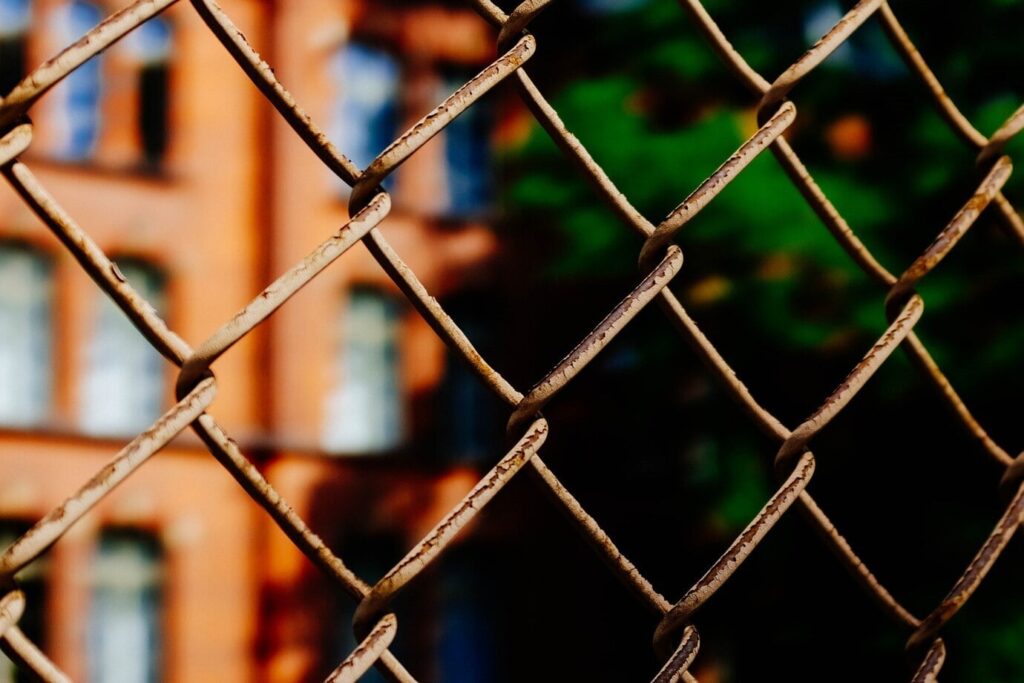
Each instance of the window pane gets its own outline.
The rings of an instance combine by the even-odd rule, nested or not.
[[[57,155],[67,160],[83,160],[92,156],[99,136],[101,84],[101,63],[98,55],[84,63],[54,88],[53,96],[58,103],[55,111],[54,122],[59,140],[56,150]],[[74,43],[101,21],[103,16],[97,7],[81,0],[73,0],[54,12],[52,33],[61,44],[66,45]]]
[[[585,12],[598,15],[613,14],[629,11],[644,6],[650,0],[578,0],[581,7]]]
[[[168,144],[169,84],[169,71],[166,63],[153,63],[145,65],[140,69],[138,87],[138,131],[143,161],[152,166],[157,166],[162,159]]]
[[[45,418],[50,400],[51,369],[50,362],[51,328],[50,318],[51,300],[49,267],[44,258],[28,249],[3,245],[0,249],[0,422],[7,425],[26,426],[37,424]]]
[[[454,216],[467,216],[481,214],[487,210],[492,194],[490,134],[491,119],[485,102],[479,102],[455,118],[442,132],[445,146],[446,175],[448,195],[445,213]],[[444,97],[448,96],[474,75],[464,73],[462,77],[444,79]]]
[[[328,396],[324,437],[325,448],[332,451],[352,453],[381,451],[396,447],[401,441],[403,420],[398,367],[399,306],[391,297],[376,291],[357,289],[350,293],[348,304],[339,321],[342,342],[339,347],[336,363],[335,387]]]
[[[163,361],[161,356],[108,297],[97,294],[103,298],[99,303],[91,340],[87,347],[86,370],[80,401],[81,426],[86,432],[103,435],[132,435],[148,427],[162,413],[164,386]],[[120,264],[120,270],[128,281],[159,313],[163,308],[164,279],[155,269],[137,263]]]
[[[107,531],[100,539],[93,568],[93,587],[88,623],[89,680],[93,683],[154,683],[160,679],[160,649],[161,561],[159,545],[151,536],[129,531]]]
[[[170,26],[165,20],[158,18],[151,18],[130,33],[125,38],[125,46],[135,61],[141,64],[166,63],[170,57],[172,45],[172,36]]]
[[[29,25],[31,16],[31,6],[29,0],[0,0],[0,37],[25,33]]]
[[[394,139],[397,130],[399,65],[392,55],[375,48],[357,43],[348,43],[337,53],[333,63],[333,75],[339,91],[339,98],[334,108],[331,134],[339,150],[348,157],[362,170]]]
[[[29,26],[31,17],[29,0],[0,0],[0,95],[7,93],[24,77],[26,69],[26,32]]]

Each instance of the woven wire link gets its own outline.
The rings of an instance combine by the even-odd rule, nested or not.
[[[373,665],[394,681],[416,680],[388,650],[400,624],[390,607],[394,598],[444,552],[454,537],[520,472],[529,467],[612,571],[660,620],[654,634],[655,649],[664,664],[653,681],[695,680],[688,670],[700,648],[694,614],[730,577],[794,504],[882,611],[909,631],[908,645],[918,665],[913,681],[936,681],[947,651],[940,631],[970,597],[1001,554],[1024,515],[1024,453],[1015,457],[992,439],[970,411],[913,330],[925,309],[915,285],[940,263],[991,203],[1011,234],[1024,245],[1024,222],[1002,192],[1013,166],[1001,150],[1024,126],[1024,105],[988,138],[976,130],[949,98],[886,1],[862,0],[781,75],[769,82],[736,51],[699,0],[679,0],[717,54],[757,100],[759,130],[656,226],[637,210],[570,132],[524,68],[537,46],[526,29],[551,0],[525,0],[508,15],[489,0],[474,0],[476,11],[498,30],[496,45],[500,56],[385,149],[366,169],[359,169],[339,151],[292,97],[224,11],[211,0],[191,0],[194,9],[256,87],[326,167],[351,187],[349,222],[269,286],[195,349],[187,345],[127,282],[85,230],[62,208],[19,157],[31,145],[33,129],[26,116],[38,98],[88,60],[177,1],[139,0],[111,16],[33,72],[0,100],[0,173],[154,347],[179,369],[175,405],[118,453],[105,468],[0,554],[0,644],[18,663],[48,682],[69,679],[17,626],[26,602],[13,576],[51,546],[108,494],[186,427],[194,430],[213,456],[273,520],[301,552],[358,603],[353,624],[361,644],[328,676],[329,681],[355,681]],[[408,554],[372,587],[361,579],[310,529],[206,411],[216,397],[215,361],[359,240],[441,338],[509,408],[508,433],[513,446]],[[392,204],[380,183],[422,146],[493,87],[511,78],[532,114],[623,223],[644,238],[639,257],[639,284],[554,368],[524,393],[491,367],[385,238],[382,229]],[[674,603],[658,592],[544,462],[540,453],[551,426],[540,412],[645,307],[655,301],[712,373],[761,430],[780,443],[775,460],[780,484],[750,523],[697,582]],[[769,148],[788,177],[849,257],[885,289],[884,308],[890,326],[816,411],[793,429],[786,427],[753,396],[667,286],[683,266],[683,251],[673,243],[677,234],[764,150]],[[898,346],[903,348],[987,454],[1005,467],[1002,487],[1010,499],[1001,518],[947,596],[923,619],[909,612],[868,569],[806,489],[817,465],[810,442],[859,392]],[[800,81],[876,14],[896,50],[924,85],[949,128],[977,154],[978,187],[920,256],[896,276],[878,262],[826,196],[783,135],[796,119],[797,109],[789,97]]]

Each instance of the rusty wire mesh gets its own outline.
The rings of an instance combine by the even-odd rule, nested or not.
[[[991,438],[971,413],[913,330],[925,307],[914,286],[938,265],[991,203],[1014,238],[1024,244],[1024,222],[1001,191],[1013,167],[1003,148],[1024,126],[1024,105],[988,138],[974,128],[950,99],[884,0],[862,0],[773,82],[764,78],[734,49],[699,0],[681,0],[681,4],[728,67],[758,99],[758,131],[656,226],[639,213],[566,127],[524,69],[537,44],[526,28],[551,0],[525,0],[508,15],[489,0],[474,0],[477,11],[498,29],[497,48],[502,55],[391,144],[365,169],[357,169],[309,118],[228,17],[212,0],[190,0],[198,14],[250,79],[318,158],[351,188],[349,222],[268,287],[195,350],[172,331],[18,157],[31,145],[33,129],[26,116],[35,102],[76,68],[173,4],[176,0],[139,0],[111,16],[33,72],[0,100],[0,168],[6,180],[157,350],[180,369],[176,387],[177,403],[79,490],[32,527],[0,556],[0,635],[4,649],[45,681],[65,681],[67,677],[17,626],[26,601],[13,576],[50,547],[105,496],[185,428],[192,427],[212,454],[296,545],[323,572],[358,602],[353,625],[362,642],[329,676],[330,681],[355,681],[373,665],[398,682],[416,680],[388,650],[400,622],[388,607],[395,596],[440,556],[459,531],[520,471],[530,466],[617,577],[661,619],[654,634],[655,649],[664,664],[654,681],[696,680],[687,672],[700,647],[693,615],[744,561],[795,503],[882,611],[908,629],[915,681],[936,681],[947,651],[940,633],[986,576],[1019,525],[1024,508],[1024,456],[1013,456]],[[372,587],[354,573],[307,526],[206,411],[216,397],[217,383],[212,371],[215,361],[326,267],[361,240],[436,332],[512,410],[507,429],[512,447],[455,508]],[[391,207],[381,182],[429,140],[497,84],[510,77],[539,123],[625,224],[645,238],[638,260],[644,278],[559,364],[524,394],[492,368],[389,244],[380,228]],[[706,573],[679,600],[669,601],[632,564],[539,456],[550,426],[540,412],[645,306],[655,301],[758,427],[781,443],[775,461],[780,484],[755,517]],[[766,147],[850,259],[885,289],[884,307],[890,326],[815,413],[791,430],[761,406],[667,286],[683,265],[683,253],[672,239]],[[1004,513],[949,593],[923,618],[908,612],[863,563],[806,489],[816,466],[809,442],[842,410],[899,345],[906,351],[986,452],[1006,469],[1001,486],[1008,501]],[[920,256],[897,276],[878,262],[824,194],[782,134],[794,122],[798,109],[788,97],[794,87],[874,15],[878,16],[893,46],[925,85],[949,128],[968,146],[977,150],[978,187]]]

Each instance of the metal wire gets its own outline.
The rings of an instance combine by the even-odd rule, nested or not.
[[[46,551],[105,496],[185,428],[192,427],[212,454],[303,553],[357,602],[353,625],[362,642],[328,677],[329,681],[355,681],[373,665],[397,682],[416,680],[387,649],[398,631],[398,618],[389,608],[393,599],[443,553],[454,538],[527,464],[620,580],[661,620],[654,633],[655,650],[665,663],[654,681],[695,680],[687,670],[698,655],[700,638],[692,619],[698,610],[730,577],[794,504],[888,617],[909,629],[908,646],[919,662],[913,681],[936,681],[947,651],[940,631],[971,596],[1000,555],[1024,516],[1024,453],[1015,457],[989,437],[914,332],[925,306],[914,287],[938,265],[991,203],[1010,232],[1024,245],[1024,222],[1002,192],[1013,165],[1001,151],[1024,126],[1024,105],[988,138],[976,130],[950,99],[885,1],[862,0],[775,81],[765,80],[735,49],[698,0],[679,0],[711,46],[758,101],[759,130],[656,226],[636,210],[565,125],[525,70],[537,41],[525,30],[551,0],[526,0],[509,15],[488,0],[474,0],[476,10],[498,30],[496,44],[501,56],[446,99],[361,170],[339,152],[283,86],[223,10],[210,0],[190,0],[195,10],[257,88],[326,167],[351,187],[349,222],[268,287],[194,350],[172,331],[18,157],[31,145],[33,129],[26,116],[38,98],[88,60],[173,4],[176,0],[139,0],[111,16],[28,76],[0,101],[0,173],[154,347],[180,369],[176,386],[177,403],[64,503],[44,517],[0,555],[0,644],[17,662],[48,682],[68,679],[17,627],[26,603],[14,577],[17,571]],[[372,587],[359,578],[308,527],[206,411],[216,397],[215,361],[358,241],[362,242],[440,337],[511,410],[507,428],[514,445],[476,485],[406,556]],[[553,369],[524,394],[493,369],[388,242],[381,230],[392,206],[381,184],[396,168],[494,86],[511,77],[535,118],[624,224],[645,239],[638,256],[642,277],[638,285]],[[551,426],[539,411],[654,299],[704,363],[761,430],[779,442],[776,463],[781,483],[751,522],[698,581],[675,603],[666,599],[626,557],[542,460],[540,453]],[[758,402],[667,286],[683,265],[683,251],[672,243],[681,230],[767,147],[849,258],[886,290],[884,309],[890,326],[816,412],[791,431]],[[901,346],[938,391],[983,450],[1007,469],[1001,486],[1012,494],[1003,514],[949,594],[924,619],[912,615],[872,573],[806,490],[817,464],[810,442],[850,402],[897,348]],[[809,73],[875,14],[907,66],[921,80],[950,129],[978,154],[978,188],[921,255],[897,277],[878,262],[826,196],[782,134],[796,120],[797,108],[788,97]]]

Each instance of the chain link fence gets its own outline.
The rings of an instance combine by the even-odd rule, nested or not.
[[[100,501],[180,432],[192,427],[214,457],[319,569],[358,602],[353,626],[361,642],[329,676],[331,682],[355,681],[374,665],[396,682],[416,679],[388,649],[400,624],[391,601],[443,553],[456,535],[523,469],[532,469],[614,574],[661,620],[652,636],[662,666],[654,681],[696,680],[687,670],[699,652],[696,612],[732,575],[794,504],[884,613],[906,628],[915,681],[936,681],[947,652],[941,632],[984,579],[1018,527],[1024,508],[1024,460],[997,444],[973,416],[914,331],[925,307],[914,286],[943,260],[987,207],[998,213],[1007,230],[1024,245],[1024,222],[1001,191],[1013,168],[1002,149],[1024,126],[1023,106],[988,138],[974,128],[947,95],[886,1],[862,0],[777,79],[767,81],[738,53],[698,0],[680,2],[719,56],[757,100],[759,130],[657,225],[639,213],[565,126],[524,68],[537,47],[527,28],[551,0],[525,0],[508,15],[489,0],[475,0],[476,11],[497,29],[497,50],[502,55],[391,144],[365,169],[357,169],[309,118],[229,18],[212,0],[191,0],[196,11],[249,78],[317,157],[351,188],[349,222],[268,287],[197,348],[189,346],[122,277],[114,264],[18,158],[32,143],[33,127],[25,116],[48,90],[92,57],[172,5],[175,0],[140,0],[111,16],[22,81],[0,101],[0,168],[8,183],[157,350],[180,369],[176,387],[177,403],[64,503],[43,518],[0,555],[0,636],[4,648],[19,664],[49,682],[68,678],[17,626],[26,601],[13,576],[49,548]],[[397,564],[372,586],[358,576],[306,526],[206,410],[217,396],[214,362],[313,278],[360,240],[446,344],[474,369],[481,382],[509,405],[508,435],[514,445],[454,508]],[[380,184],[409,157],[492,88],[509,78],[537,120],[625,225],[645,240],[638,256],[642,281],[552,370],[524,393],[491,367],[386,240],[381,228],[392,203]],[[779,485],[754,518],[711,567],[682,597],[670,601],[651,584],[544,462],[541,451],[550,427],[540,411],[645,307],[654,301],[759,428],[780,443],[775,462]],[[683,266],[683,251],[672,242],[684,227],[766,148],[849,257],[884,289],[888,328],[843,381],[805,421],[790,430],[758,402],[667,286]],[[901,345],[985,451],[1006,470],[1000,487],[1007,500],[1004,513],[948,594],[926,616],[914,615],[871,573],[806,489],[817,465],[810,443]],[[801,81],[874,15],[881,22],[893,46],[926,87],[948,127],[977,154],[977,188],[921,255],[896,275],[872,255],[826,196],[783,135],[797,117],[797,107],[788,96]]]

